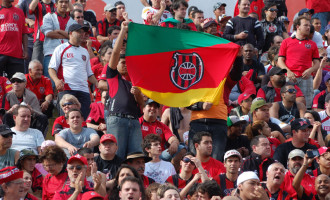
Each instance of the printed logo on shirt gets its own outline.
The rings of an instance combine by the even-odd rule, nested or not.
[[[273,24],[269,24],[267,27],[267,29],[266,29],[268,33],[273,33],[277,32],[277,26]]]
[[[15,13],[13,14],[13,18],[16,22],[17,21],[19,20],[19,16]]]
[[[43,93],[44,95],[45,89],[44,87],[40,87],[39,90],[39,91],[42,95]]]
[[[67,58],[73,58],[74,57],[73,53],[67,53]]]
[[[4,14],[0,14],[0,19],[5,19],[5,15]]]
[[[323,127],[325,131],[330,131],[330,126],[325,126]]]
[[[307,43],[306,45],[305,43],[305,47],[308,49],[312,48],[311,47],[311,45]]]
[[[156,130],[157,135],[163,134],[162,133],[162,132],[161,128],[157,127]]]
[[[19,30],[19,29],[16,23],[4,23],[6,24],[1,24],[0,31],[1,32],[5,32],[9,31],[7,32],[11,31],[18,32]]]
[[[254,6],[254,11],[258,11],[258,6]]]
[[[86,61],[86,57],[87,56],[83,55],[82,56],[83,61]]]
[[[148,126],[144,126],[143,124],[142,129],[144,131],[148,131],[149,130]]]

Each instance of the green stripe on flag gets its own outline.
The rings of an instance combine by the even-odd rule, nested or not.
[[[152,54],[173,51],[188,49],[211,46],[219,44],[227,44],[231,42],[225,39],[215,36],[206,33],[179,29],[173,28],[169,28],[157,26],[146,25],[134,23],[129,23],[128,39],[127,43],[126,56],[131,56]]]

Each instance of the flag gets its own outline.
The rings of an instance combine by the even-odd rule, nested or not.
[[[200,32],[155,26],[151,26],[133,23],[129,23],[126,53],[126,59],[127,69],[133,85],[139,87],[143,94],[161,104],[172,107],[185,107],[197,102],[211,102],[216,106],[223,92],[225,81],[238,52],[240,47],[233,43],[224,39],[205,33]]]

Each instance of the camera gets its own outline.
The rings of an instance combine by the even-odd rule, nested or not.
[[[307,154],[308,158],[312,158],[320,156],[319,152],[316,148],[316,150],[307,151]]]

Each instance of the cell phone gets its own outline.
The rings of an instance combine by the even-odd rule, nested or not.
[[[245,30],[243,32],[247,34],[249,31]]]
[[[307,154],[308,158],[314,158],[320,156],[319,152],[316,148],[316,150],[307,151]]]

